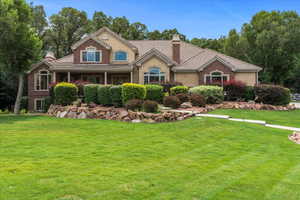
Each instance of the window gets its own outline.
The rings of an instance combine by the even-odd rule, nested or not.
[[[165,73],[160,71],[160,68],[156,67],[151,67],[153,68],[150,68],[149,72],[145,72],[144,75],[144,84],[154,83],[158,83],[166,81],[165,80]]]
[[[90,47],[86,49],[87,50],[82,51],[82,61],[85,62],[101,62],[102,57],[101,59],[102,54],[101,56],[101,51],[96,50],[96,48]]]
[[[34,105],[35,111],[42,112],[44,112],[45,108],[45,100],[43,99],[35,99]]]
[[[51,73],[50,75],[49,71],[45,70],[41,70],[40,72],[39,70],[39,73],[35,75],[35,90],[40,91],[47,91],[49,89],[49,85],[51,82]]]
[[[229,77],[229,75],[227,74],[222,74],[224,73],[219,71],[216,71],[212,72],[210,74],[206,74],[205,77],[205,83],[208,84],[219,85],[223,86],[223,83],[227,81],[228,81]]]
[[[114,60],[119,61],[126,61],[127,59],[127,53],[123,51],[117,51],[116,53],[115,51],[115,55]]]

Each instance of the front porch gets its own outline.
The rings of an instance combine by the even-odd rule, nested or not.
[[[133,82],[133,76],[132,72],[124,72],[120,73],[116,72],[69,72],[53,72],[53,82],[73,82],[80,81],[106,85],[108,84],[115,85],[119,85],[124,83]]]

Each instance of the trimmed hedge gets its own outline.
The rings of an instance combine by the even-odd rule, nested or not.
[[[174,86],[176,87],[172,87],[170,90],[170,95],[176,95],[182,93],[183,93],[187,94],[188,92],[188,87],[186,86]]]
[[[114,105],[116,107],[121,107],[122,105],[122,86],[118,85],[116,86],[114,86],[110,87],[109,92],[110,92],[112,105]]]
[[[290,103],[291,99],[291,94],[289,89],[281,86],[273,85],[258,85],[254,87],[254,89],[256,97],[256,102],[267,104],[276,105],[286,105]]]
[[[88,84],[83,86],[84,95],[84,99],[85,103],[98,103],[97,97],[97,93],[98,85],[96,84]]]
[[[141,110],[143,104],[143,100],[139,99],[130,99],[132,100],[128,100],[125,105],[125,108],[128,110],[136,111],[139,110],[137,111]]]
[[[174,108],[179,108],[181,104],[181,103],[178,97],[174,96],[165,96],[163,102],[164,106],[173,108],[176,109]]]
[[[110,91],[111,85],[100,85],[98,86],[97,95],[98,103],[105,106],[112,105],[112,101]]]
[[[225,100],[230,101],[240,101],[244,99],[246,91],[246,84],[240,81],[231,80],[226,82],[225,82],[223,87],[225,94]]]
[[[124,105],[127,101],[128,101],[132,99],[141,99],[141,100],[145,99],[146,95],[146,87],[143,85],[132,83],[124,83],[122,86],[122,100]]]
[[[181,86],[184,85],[180,82],[171,81],[167,81],[165,82],[164,82],[160,84],[163,88],[164,93],[165,92],[168,92],[170,95],[170,89],[173,87],[177,86]]]
[[[204,86],[198,86],[194,87],[189,90],[190,93],[193,94],[203,95],[206,101],[206,103],[211,104],[215,104],[223,102],[224,99],[223,88],[218,86],[206,86],[202,85]]]
[[[163,89],[163,87],[159,85],[145,85],[146,89],[146,96],[145,98],[146,100],[150,100],[158,102],[162,102],[164,94]]]
[[[55,97],[55,103],[63,106],[73,104],[71,103],[77,99],[78,89],[75,84],[65,82],[61,82],[56,85],[54,89]]]
[[[206,103],[204,96],[197,94],[191,94],[190,96],[190,100],[193,106],[201,107],[205,107]]]
[[[143,110],[148,113],[154,113],[158,112],[158,103],[156,101],[146,100],[145,102],[144,100],[143,106]]]

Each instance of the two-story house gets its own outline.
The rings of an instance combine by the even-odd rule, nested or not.
[[[216,81],[221,83],[225,81],[233,79],[242,81],[249,85],[255,85],[258,81],[258,73],[261,69],[260,67],[247,63],[212,50],[200,48],[189,43],[181,41],[178,35],[174,35],[173,40],[142,40],[134,41],[126,40],[114,32],[107,28],[102,28],[96,32],[86,36],[72,46],[73,53],[59,59],[55,58],[52,53],[48,53],[42,61],[34,65],[28,73],[28,88],[29,110],[39,111],[43,110],[44,98],[49,95],[49,84],[53,82],[71,82],[79,80],[93,82],[101,84],[121,84],[125,82],[131,82],[143,84],[147,84],[168,81],[176,81],[188,86],[194,86],[204,84],[209,84]]]

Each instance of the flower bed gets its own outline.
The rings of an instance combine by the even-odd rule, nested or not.
[[[152,113],[140,112],[128,111],[123,108],[107,107],[92,105],[88,106],[87,104],[81,104],[81,106],[69,106],[51,105],[48,111],[48,115],[60,118],[86,119],[99,119],[116,120],[130,122],[145,122],[149,123],[174,121],[183,120],[194,116],[194,114],[177,112],[167,111],[159,113]]]

